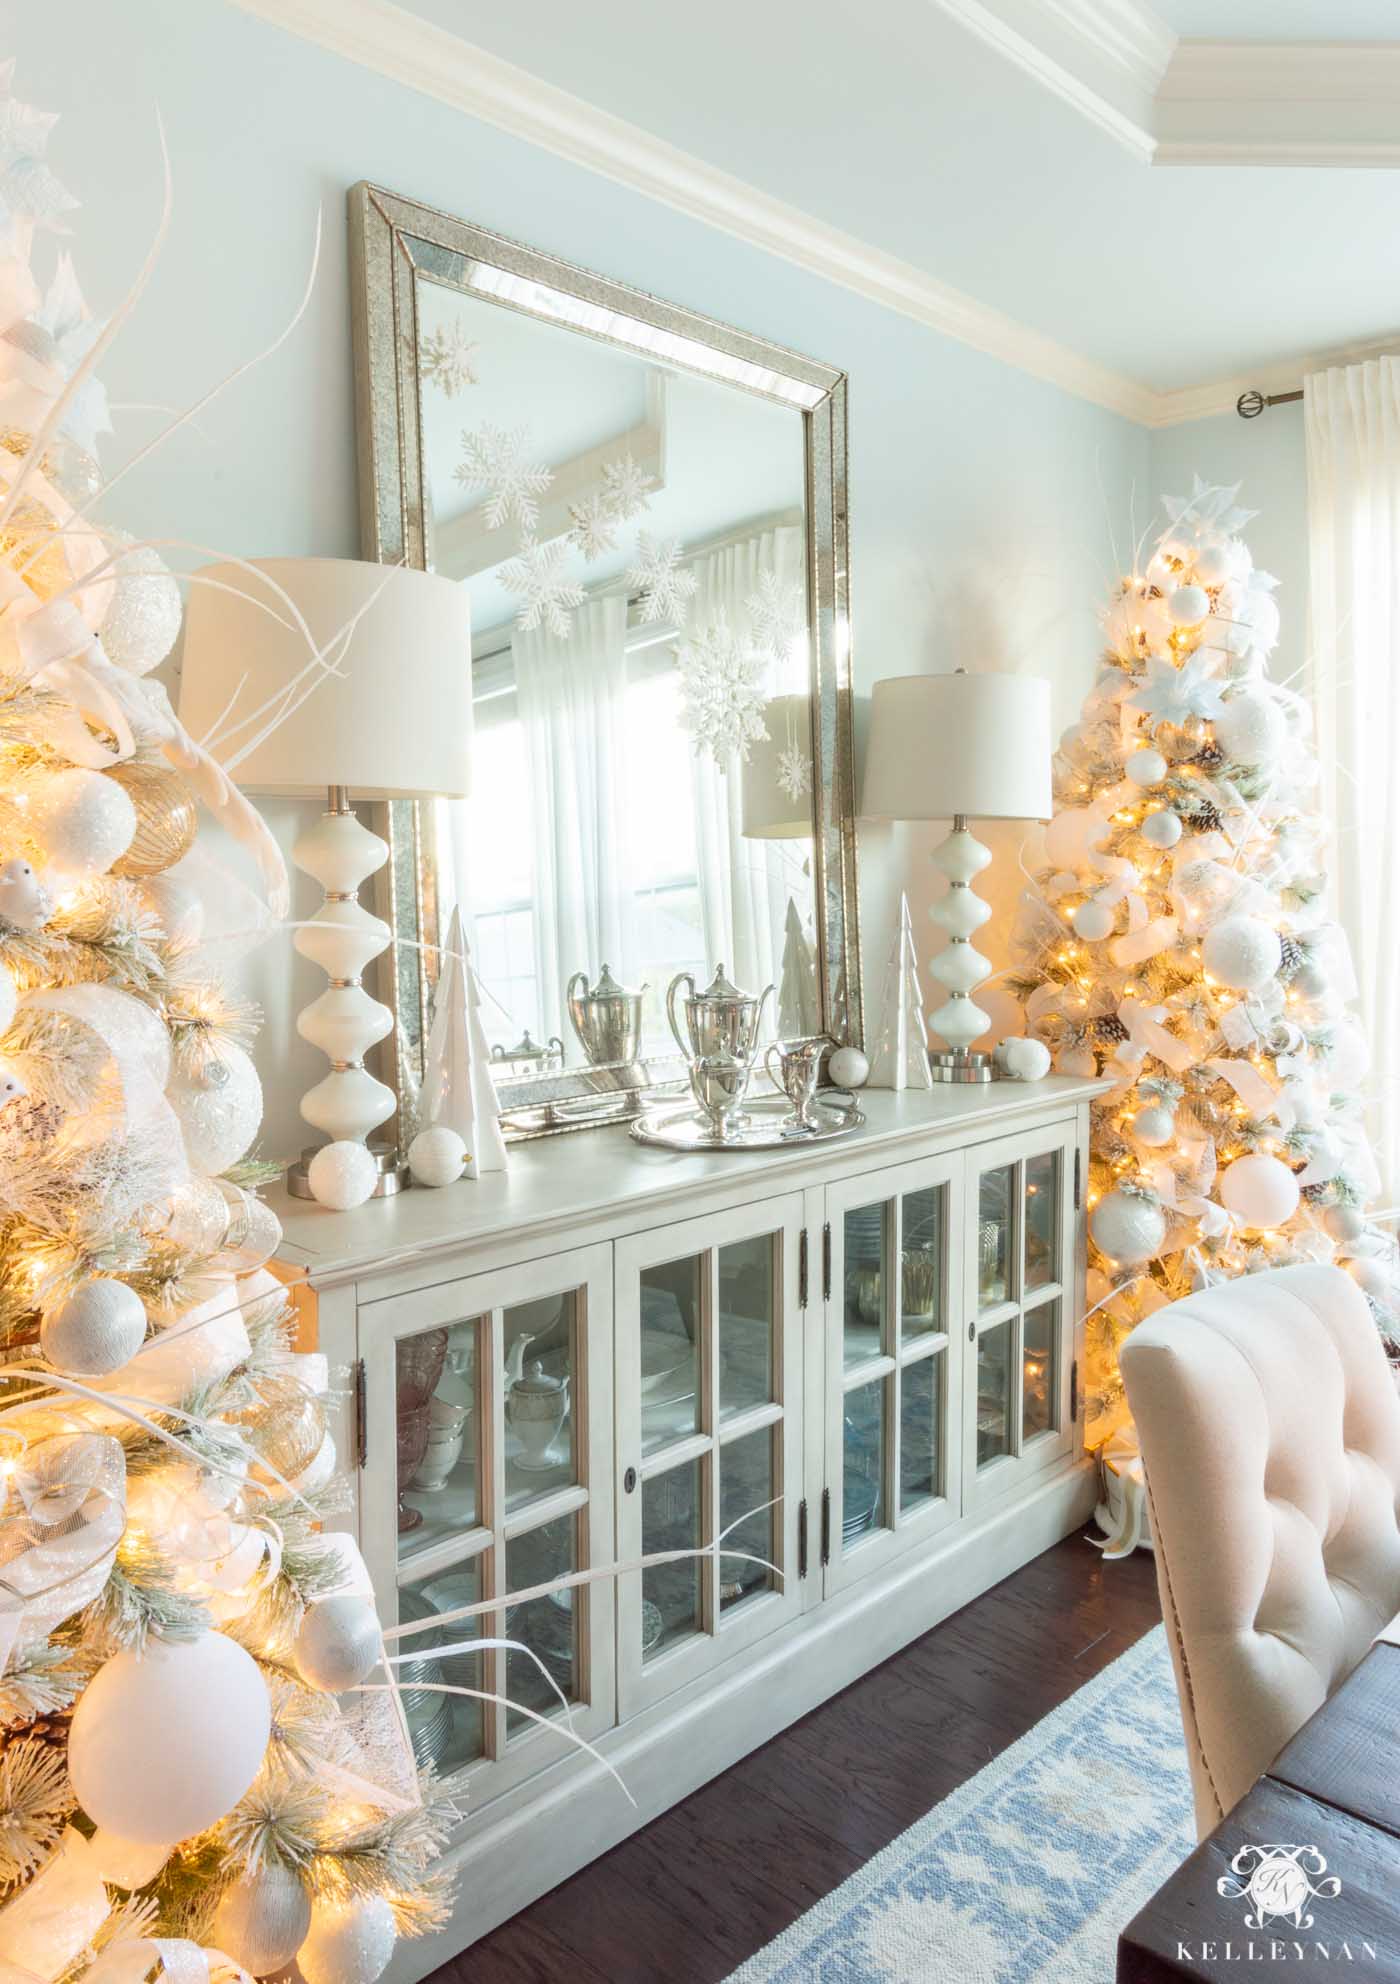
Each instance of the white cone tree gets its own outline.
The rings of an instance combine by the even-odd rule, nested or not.
[[[1365,1040],[1349,1003],[1355,994],[1346,942],[1326,909],[1325,824],[1315,812],[1318,778],[1308,705],[1267,671],[1280,626],[1272,577],[1255,569],[1241,532],[1254,513],[1236,507],[1236,492],[1197,482],[1189,499],[1165,499],[1167,524],[1141,568],[1120,583],[1104,617],[1108,652],[1078,722],[1063,735],[1055,763],[1056,813],[1044,834],[1044,857],[1019,909],[1013,985],[1023,1004],[1027,1030],[1052,1048],[1060,1072],[1108,1075],[1115,1087],[1095,1105],[1088,1193],[1091,1248],[1088,1395],[1090,1442],[1106,1438],[1126,1416],[1116,1357],[1121,1338],[1147,1313],[1205,1283],[1296,1260],[1337,1259],[1359,1282],[1388,1341],[1400,1342],[1393,1243],[1363,1215],[1379,1184],[1364,1125]]]

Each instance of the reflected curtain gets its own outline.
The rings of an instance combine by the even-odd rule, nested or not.
[[[579,1059],[564,1005],[564,984],[577,970],[587,971],[591,983],[605,960],[621,971],[632,952],[632,876],[628,873],[625,769],[626,599],[621,594],[590,599],[570,615],[570,638],[562,640],[544,628],[513,633],[512,646],[520,714],[525,732],[534,811],[536,904],[535,943],[543,1033],[564,1039],[569,1060]]]
[[[804,915],[810,901],[810,884],[801,873],[803,859],[811,852],[809,843],[745,838],[742,833],[740,764],[737,755],[723,772],[707,749],[696,758],[695,808],[700,900],[707,960],[712,964],[723,961],[735,983],[754,993],[780,978],[789,898],[793,896]],[[804,532],[800,526],[782,525],[700,555],[687,564],[699,583],[686,624],[697,633],[723,612],[731,628],[742,631],[752,624],[747,601],[757,593],[765,572],[784,584],[805,585]],[[795,664],[800,680],[774,680],[769,693],[810,687],[805,666]]]
[[[1336,830],[1333,872],[1337,911],[1351,944],[1358,977],[1361,1013],[1374,1056],[1370,1081],[1378,1155],[1385,1190],[1392,1202],[1400,1187],[1400,1044],[1394,1024],[1394,988],[1400,965],[1400,786],[1394,769],[1400,746],[1400,358],[1387,357],[1306,377],[1305,386],[1313,672],[1325,814]]]

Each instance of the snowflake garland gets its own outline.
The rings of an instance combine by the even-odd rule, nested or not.
[[[601,471],[601,486],[569,508],[572,525],[567,537],[591,561],[616,548],[618,527],[649,508],[648,489],[654,477],[640,466],[629,452],[604,464]]]
[[[696,575],[682,568],[683,547],[678,539],[655,539],[646,530],[638,533],[635,563],[627,571],[628,586],[640,594],[640,619],[647,624],[669,619],[684,624],[690,601],[699,587]]]
[[[762,680],[768,657],[732,628],[722,610],[712,623],[677,649],[677,658],[682,700],[682,724],[694,739],[697,753],[708,749],[721,770],[726,770],[734,754],[746,762],[752,744],[769,738],[764,719],[765,692]]]
[[[542,545],[528,538],[518,555],[500,566],[497,577],[504,587],[521,596],[523,602],[517,614],[517,625],[524,631],[532,631],[544,624],[559,640],[570,638],[569,611],[583,603],[586,592],[568,574],[565,567],[570,547],[566,539],[557,539]]]
[[[454,321],[450,325],[432,330],[422,341],[420,360],[422,377],[438,388],[449,401],[469,387],[480,383],[475,366],[475,355],[481,348],[480,343],[469,338],[460,322]]]
[[[488,528],[495,529],[514,517],[524,534],[534,532],[539,520],[539,500],[553,481],[552,471],[533,460],[530,430],[524,426],[509,431],[486,422],[478,430],[465,430],[461,436],[462,459],[453,475],[458,484],[470,488],[485,486],[489,493],[483,511]]]

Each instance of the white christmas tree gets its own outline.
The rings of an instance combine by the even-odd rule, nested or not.
[[[899,926],[886,967],[879,1018],[870,1057],[869,1086],[894,1090],[932,1088],[932,1080],[919,984],[918,962],[907,895],[901,893]]]
[[[181,597],[157,555],[95,520],[104,485],[90,446],[107,423],[91,370],[108,334],[87,315],[66,258],[42,301],[31,268],[36,238],[72,204],[43,158],[52,119],[15,101],[0,70],[0,1061],[0,1975],[32,1984],[262,1976],[296,1961],[305,1984],[372,1984],[401,1935],[438,1924],[446,1899],[428,1873],[453,1814],[424,1801],[381,1665],[384,1647],[364,1567],[348,1538],[323,1533],[322,1516],[344,1505],[325,1411],[325,1360],[293,1351],[286,1291],[267,1268],[281,1229],[252,1188],[264,1173],[246,1160],[261,1121],[261,1086],[247,1050],[258,1017],[222,980],[231,948],[219,918],[236,887],[195,845],[202,796],[251,848],[279,905],[286,879],[270,836],[211,760],[180,729],[149,673],[174,644]]]
[[[1389,1343],[1400,1341],[1393,1243],[1363,1213],[1378,1184],[1363,1119],[1366,1044],[1349,1002],[1354,994],[1346,943],[1326,911],[1325,825],[1314,809],[1318,779],[1307,704],[1267,673],[1280,626],[1272,578],[1256,569],[1240,533],[1254,513],[1236,507],[1236,491],[1196,484],[1189,499],[1165,499],[1167,524],[1144,566],[1121,582],[1104,618],[1108,652],[1080,719],[1062,738],[1055,764],[1057,810],[1045,833],[1045,860],[1020,907],[1016,987],[1030,1032],[1048,1043],[1062,1072],[1108,1075],[1115,1087],[1094,1106],[1088,1199],[1091,1246],[1088,1396],[1090,1441],[1106,1439],[1126,1417],[1116,1349],[1142,1316],[1208,1282],[1300,1260],[1338,1260],[1359,1282]]]
[[[459,910],[454,907],[434,1003],[419,1105],[423,1126],[454,1131],[465,1146],[465,1176],[474,1177],[508,1168],[507,1151],[499,1121],[500,1111],[492,1073],[490,1052],[480,1014],[478,986]]]

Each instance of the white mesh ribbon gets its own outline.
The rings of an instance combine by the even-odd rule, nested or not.
[[[248,1974],[219,1951],[205,1948],[183,1939],[140,1938],[113,1943],[81,1977],[81,1984],[150,1984],[236,1984],[247,1984]]]
[[[1124,1000],[1118,1008],[1118,1016],[1125,1027],[1132,1044],[1155,1056],[1175,1072],[1183,1072],[1192,1065],[1195,1056],[1189,1046],[1171,1034],[1162,1023],[1166,1009],[1162,1007],[1148,1007],[1138,1000]]]
[[[0,1529],[0,1672],[14,1647],[43,1637],[98,1595],[105,1585],[125,1521],[125,1462],[119,1441],[97,1433],[64,1433],[37,1440],[25,1449],[14,1466]]]
[[[0,1984],[53,1984],[80,1956],[109,1914],[108,1893],[93,1865],[86,1839],[70,1827],[40,1872],[0,1910]]]

